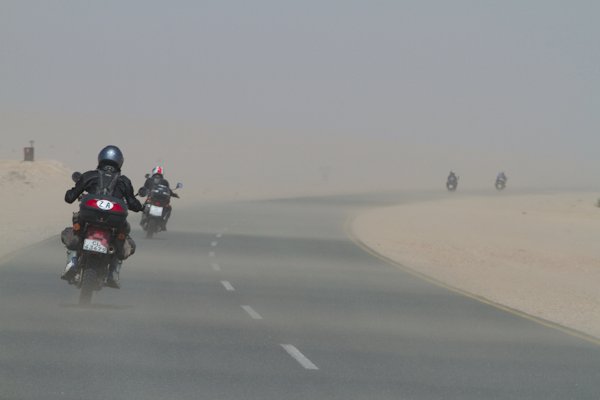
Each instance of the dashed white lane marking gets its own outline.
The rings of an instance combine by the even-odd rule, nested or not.
[[[215,255],[216,255],[214,251],[210,251],[212,252],[209,252],[209,256],[211,257],[215,257]]]
[[[235,291],[235,289],[229,281],[221,281],[222,284],[227,291]]]
[[[252,319],[259,320],[263,319],[262,316],[251,307],[248,305],[242,305],[241,307],[249,314]]]
[[[290,344],[281,344],[281,345],[291,357],[292,357],[306,369],[311,370],[317,370],[320,369],[305,356],[294,346]]]
[[[220,233],[216,235],[217,238],[221,238],[223,235],[224,234]]]
[[[214,247],[215,247],[219,244],[218,243],[217,241],[213,241],[212,243],[211,241],[211,246]]]
[[[211,263],[211,266],[214,271],[221,271],[221,268],[219,264],[217,263]]]

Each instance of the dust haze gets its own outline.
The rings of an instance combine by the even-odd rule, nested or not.
[[[87,399],[160,399],[171,398],[254,399],[313,398],[318,399],[479,398],[598,398],[598,346],[579,339],[600,334],[600,262],[597,245],[600,97],[600,2],[576,0],[429,0],[168,0],[0,0],[0,183],[4,189],[0,235],[0,398]],[[154,165],[162,165],[170,184],[184,183],[166,230],[149,239],[140,227],[141,213],[127,216],[138,250],[122,264],[119,291],[105,288],[93,295],[91,308],[77,307],[78,289],[59,278],[73,260],[58,237],[79,207],[63,201],[70,171],[95,169],[99,150],[109,144],[120,146],[125,156],[123,171],[138,189]],[[460,175],[459,196],[450,195],[444,186],[450,169]],[[236,200],[365,193],[369,194],[273,201]],[[474,295],[469,298],[422,280],[423,275]],[[20,162],[29,140],[34,140],[37,163]],[[508,188],[498,193],[493,183],[499,170],[508,174]],[[322,370],[305,371],[304,357]],[[528,189],[565,189],[532,195]],[[396,261],[397,270],[375,254]],[[532,313],[525,320],[511,313]],[[494,307],[475,302],[488,298]]]
[[[452,168],[461,178],[461,188],[490,188],[497,171],[505,170],[513,187],[595,189],[600,162],[595,151],[600,145],[598,126],[598,28],[593,17],[600,6],[589,2],[436,2],[382,2],[313,1],[291,4],[273,1],[245,2],[104,2],[95,4],[4,1],[0,6],[0,48],[2,52],[0,105],[1,159],[18,159],[29,140],[35,140],[37,157],[59,160],[72,169],[93,169],[98,150],[109,143],[122,147],[126,157],[124,172],[138,185],[156,163],[164,166],[168,180],[184,182],[186,194],[198,199],[315,194],[375,190],[443,188],[446,175]]]

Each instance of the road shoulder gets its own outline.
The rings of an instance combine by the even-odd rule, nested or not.
[[[590,193],[566,193],[555,195],[531,195],[487,197],[471,197],[434,201],[368,210],[356,216],[349,227],[352,235],[365,247],[398,265],[406,266],[417,274],[482,300],[578,331],[600,338],[600,296],[596,289],[600,283],[600,257],[594,242],[600,210],[594,206],[595,196]]]

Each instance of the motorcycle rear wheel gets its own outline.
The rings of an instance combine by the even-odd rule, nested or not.
[[[157,224],[155,220],[153,219],[149,219],[146,226],[146,238],[151,239],[156,231],[157,229]]]
[[[93,291],[97,288],[98,279],[96,270],[93,268],[87,268],[82,271],[81,285],[79,301],[79,305],[89,305],[91,302]]]

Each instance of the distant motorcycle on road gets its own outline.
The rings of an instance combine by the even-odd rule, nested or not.
[[[183,187],[182,183],[178,183],[173,191],[168,187],[164,185],[157,185],[149,191],[144,187],[139,189],[139,195],[143,196],[147,196],[142,217],[140,224],[146,233],[146,238],[152,238],[154,234],[166,229],[166,225],[171,213],[171,207],[170,203],[171,197],[179,197],[174,191]]]
[[[448,191],[452,192],[456,191],[458,184],[458,176],[451,174],[448,178],[446,184],[446,186]]]
[[[499,191],[501,191],[505,189],[506,187],[506,181],[502,180],[496,180],[495,184],[495,188]]]
[[[505,190],[507,182],[507,178],[503,171],[497,176],[495,183],[495,188],[499,191]]]

